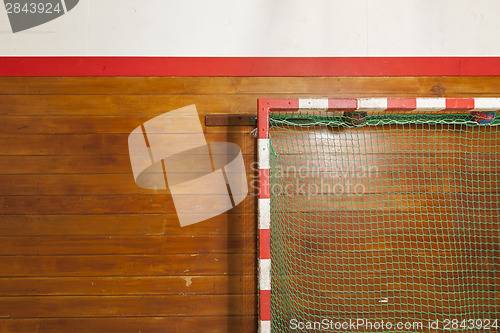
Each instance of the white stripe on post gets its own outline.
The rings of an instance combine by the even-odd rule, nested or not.
[[[382,110],[386,110],[387,108],[387,98],[362,98],[358,99],[358,110],[361,111]]]
[[[311,98],[309,99],[299,99],[299,109],[307,109],[324,110],[328,110],[328,98]]]
[[[258,210],[259,229],[270,229],[270,199],[268,198],[259,198],[258,201]]]
[[[417,98],[416,101],[416,109],[419,111],[437,111],[446,109],[446,99],[444,98]]]
[[[259,282],[260,290],[271,290],[270,274],[271,264],[271,259],[259,259]]]
[[[500,110],[500,98],[474,98],[474,102],[475,108],[472,110],[483,111],[495,111]]]
[[[269,159],[270,152],[269,151],[269,139],[258,139],[258,155],[259,169],[268,169],[270,168]]]
[[[259,333],[271,333],[271,325],[270,321],[260,321],[259,324]]]

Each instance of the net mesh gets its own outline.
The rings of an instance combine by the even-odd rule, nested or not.
[[[499,290],[495,283],[500,276],[495,266],[499,257],[499,148],[498,118],[487,124],[479,124],[466,114],[460,115],[446,113],[420,114],[389,113],[369,115],[361,119],[350,114],[329,115],[312,110],[291,113],[275,112],[270,114],[271,168],[271,182],[272,332],[386,332],[461,331],[489,323],[494,332],[499,325]]]

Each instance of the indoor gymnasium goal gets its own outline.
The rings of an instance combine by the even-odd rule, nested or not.
[[[381,98],[321,99],[262,99],[258,100],[259,222],[259,300],[260,332],[435,332],[489,329],[495,331],[500,327],[498,288],[499,233],[500,137],[496,111],[500,109],[500,98]]]

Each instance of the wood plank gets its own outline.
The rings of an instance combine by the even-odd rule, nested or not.
[[[62,134],[58,135],[42,134],[24,135],[4,134],[0,134],[0,155],[70,155],[74,156],[81,155],[129,155],[128,142],[128,138],[129,134]],[[255,138],[249,134],[241,136],[229,133],[207,134],[206,137],[207,142],[232,142],[238,144],[243,154],[253,154],[255,150],[256,142]]]
[[[158,276],[152,277],[148,276],[128,277],[85,277],[71,278],[67,277],[61,278],[0,278],[0,295],[5,296],[86,296],[139,295],[209,295],[252,294],[256,293],[256,275],[238,276]]]
[[[108,133],[116,133],[129,134],[136,128],[145,122],[154,118],[150,116],[99,116],[87,115],[85,116],[4,116],[0,117],[0,132],[4,134],[85,134]],[[204,117],[200,117],[200,122],[203,124]]]
[[[156,195],[167,195],[171,193],[169,189],[161,190],[144,189],[138,186],[135,181],[132,173],[126,174],[93,174],[89,175],[83,174],[31,175],[0,175],[0,183],[2,186],[0,189],[0,195],[109,195],[114,194],[119,195],[139,195],[143,194]],[[209,188],[213,186],[213,180],[199,179],[197,183],[198,188]],[[184,172],[179,168],[179,172],[174,174],[178,177],[185,175],[186,179],[193,179],[193,172]],[[251,169],[247,175],[239,175],[246,177],[248,183],[254,179],[253,172]],[[255,193],[255,187],[249,186],[249,192]],[[189,193],[198,193],[198,191],[193,191]],[[205,175],[205,173],[196,175],[198,176]],[[179,189],[178,194],[183,193]],[[185,168],[189,168],[186,164]],[[189,189],[184,190],[189,192]]]
[[[240,333],[252,333],[257,331],[258,318],[255,316],[250,316],[185,317],[181,318],[173,317],[158,317],[118,318],[114,317],[100,318],[48,318],[26,319],[0,319],[0,331],[7,333],[45,333],[64,332],[81,333],[96,332],[119,333],[169,333],[173,332],[192,333],[200,333],[198,332],[211,333],[229,332]]]
[[[469,96],[473,97],[482,95],[497,96],[499,92],[500,79],[496,77],[324,77],[304,78],[292,77],[290,78],[241,78],[241,83],[237,91],[241,93],[278,93],[303,94],[305,98],[310,94],[321,94],[325,97],[339,97],[347,98],[384,96],[395,97],[437,97],[445,96],[450,97]]]
[[[135,94],[140,95],[174,93],[194,94],[198,93],[211,94],[233,94],[237,93],[246,94],[269,94],[273,93],[322,94],[326,97],[342,96],[346,94],[355,94],[362,97],[366,94],[394,96],[400,94],[424,96],[473,96],[499,93],[500,79],[496,77],[289,77],[285,78],[273,77],[226,77],[220,78],[208,77],[61,77],[5,77],[0,79],[0,94],[13,95],[17,94],[56,95],[100,94],[104,95],[121,94]]]
[[[257,126],[257,116],[253,114],[246,115],[240,114],[241,115],[221,114],[210,114],[205,116],[205,126]]]
[[[116,94],[122,94],[163,93],[166,91],[176,92],[181,93],[184,89],[183,78],[170,78],[166,79],[144,78],[106,77],[107,78],[89,77],[56,77],[52,78],[44,77],[16,77],[8,78],[4,77],[0,79],[0,94],[5,95],[13,95],[17,94],[32,95],[51,95],[84,94],[101,94],[105,95]]]
[[[197,107],[198,114],[203,116],[210,113],[256,114],[257,96],[249,95],[228,95],[224,94],[214,95],[186,94],[164,95],[67,95],[63,97],[59,95],[0,95],[0,116],[86,116],[90,115],[95,116],[110,115],[121,116],[147,116],[151,117],[193,104]]]
[[[32,297],[0,297],[0,316],[10,318],[85,317],[130,317],[173,316],[177,317],[192,316],[227,316],[256,315],[256,295],[196,295],[174,296],[155,296],[143,295],[141,296],[86,296],[72,297],[60,296]]]
[[[154,118],[154,116],[121,116],[117,115],[105,116],[94,115],[74,116],[0,116],[0,129],[2,133],[7,134],[87,134],[108,133],[129,134],[133,130],[142,124]],[[244,115],[230,115],[232,125],[213,125],[205,126],[205,119],[213,122],[211,115],[201,116],[199,118],[202,129],[211,133],[248,133],[256,127],[256,116]],[[226,115],[213,115],[217,119],[222,118],[227,123]],[[245,121],[236,121],[241,118],[245,118]]]
[[[28,237],[33,236],[126,236],[193,235],[256,235],[256,216],[253,212],[248,214],[222,214],[197,224],[184,227],[180,227],[177,215],[172,213],[164,214],[137,214],[75,215],[1,215],[0,235],[13,237],[20,236]]]
[[[84,156],[86,157],[67,155],[60,156],[40,155],[29,155],[25,156],[21,155],[0,155],[0,173],[3,174],[92,174],[130,174],[131,170],[130,161],[130,156],[123,154],[121,155],[112,154],[108,155],[104,155]]]
[[[183,254],[232,253],[256,253],[256,237],[252,235],[244,236],[230,235],[212,235],[208,236],[151,236],[141,237],[119,236],[67,237],[0,237],[0,255],[93,255],[100,254],[104,255],[127,254]]]
[[[498,86],[499,78],[477,77],[473,78],[459,77],[412,77],[390,78],[356,78],[339,78],[340,82],[340,92],[344,95],[363,97],[372,94],[392,96],[396,95],[402,97],[406,96],[425,97],[462,97],[487,96],[496,97],[499,92]]]
[[[177,216],[172,217],[170,216],[166,216],[165,235],[245,235],[256,235],[257,231],[257,221],[256,210],[245,210],[244,213],[239,214],[235,213],[225,213],[220,215],[196,224],[180,228]]]
[[[174,204],[170,197],[163,195],[133,195],[135,196],[123,195],[119,196],[113,195],[105,196],[0,196],[0,200],[1,214],[12,215],[32,215],[47,214],[51,215],[58,214],[76,214],[80,215],[88,213],[97,214],[117,213],[119,214],[142,213],[148,214],[169,213],[174,212]]]
[[[40,215],[75,214],[80,215],[89,213],[94,214],[164,214],[173,213],[175,208],[171,197],[166,195],[106,195],[70,196],[66,195],[58,196],[0,196],[0,215]],[[252,196],[247,196],[241,203],[229,211],[231,213],[241,214],[245,212],[253,212],[256,207],[256,197]],[[182,194],[182,196],[187,196],[192,199],[193,194]]]
[[[74,135],[70,134],[64,135],[8,135],[0,135],[0,155],[95,155],[104,155],[120,153],[125,154],[128,149],[127,135],[123,134],[90,134]]]
[[[51,195],[70,194],[74,195],[129,194],[155,194],[164,195],[170,193],[165,190],[146,190],[139,187],[135,183],[133,175],[131,174],[115,175],[111,174],[73,175],[0,175],[0,184],[2,184],[0,191],[0,195]]]
[[[255,254],[179,254],[175,255],[123,255],[67,256],[6,256],[0,257],[0,277],[76,277],[139,276],[178,276],[221,275],[247,275],[256,274],[255,259]]]
[[[128,116],[112,115],[93,115],[84,115],[54,116],[50,115],[40,116],[22,116],[8,115],[0,116],[0,131],[5,134],[89,134],[106,133],[129,134],[133,130],[142,124],[154,118],[154,116],[132,115]],[[249,133],[252,129],[256,127],[256,115],[224,115],[226,114],[212,115],[208,114],[199,116],[201,126],[204,131],[210,130],[209,133]],[[207,119],[209,123],[208,127],[206,124]],[[213,125],[216,123],[220,125]]]
[[[237,92],[237,87],[241,79],[236,77],[232,78],[226,77],[222,78],[198,77],[54,77],[50,78],[46,77],[4,77],[0,79],[0,94],[11,95],[21,94],[28,95],[139,95],[174,93],[177,94],[191,94],[195,93],[204,94],[231,94]]]
[[[0,235],[12,237],[21,236],[116,236],[157,236],[165,234],[165,221],[167,217],[163,215],[145,215],[117,214],[115,215],[2,215],[0,225]],[[174,224],[173,217],[178,225],[178,219],[174,216],[170,218],[170,224]]]
[[[124,154],[120,155],[111,154],[109,155],[96,155],[92,156],[88,155],[83,158],[77,155],[39,155],[29,155],[25,156],[21,155],[0,155],[0,175],[29,174],[125,174],[131,176],[131,166],[130,157]],[[253,152],[250,154],[242,154],[246,169],[250,173],[255,172],[258,168],[255,155]]]

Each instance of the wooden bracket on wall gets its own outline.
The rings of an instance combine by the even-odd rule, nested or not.
[[[253,114],[214,114],[210,115],[205,115],[205,125],[208,126],[256,126],[257,120],[257,116]]]

